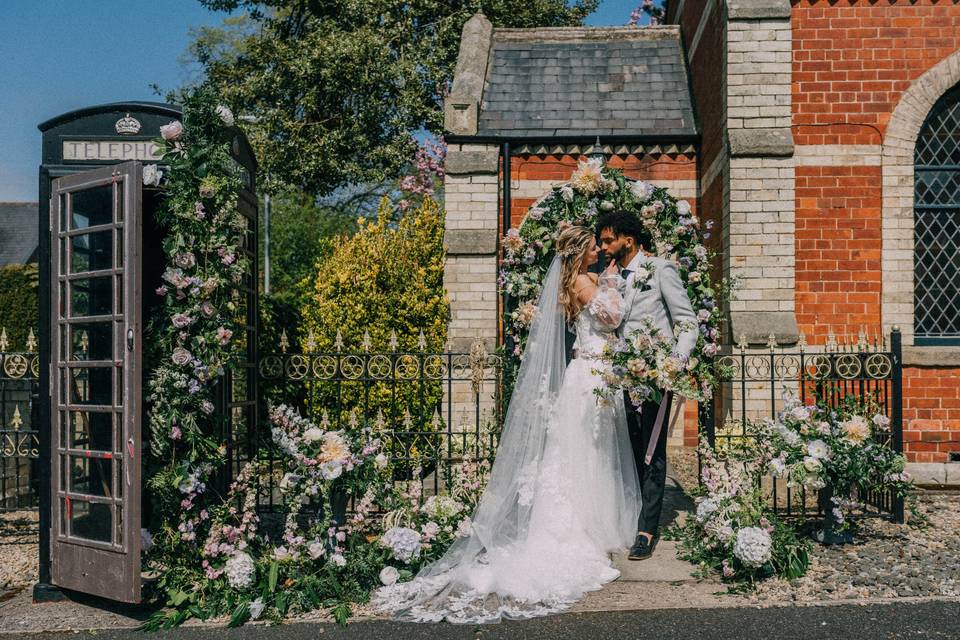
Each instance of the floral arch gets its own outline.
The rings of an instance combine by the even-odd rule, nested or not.
[[[621,170],[606,167],[599,157],[580,162],[569,182],[556,185],[532,205],[519,227],[510,229],[504,239],[504,253],[498,280],[500,292],[509,295],[512,307],[505,320],[505,337],[511,348],[510,356],[521,359],[529,325],[536,311],[535,303],[555,251],[554,247],[559,232],[565,225],[579,225],[594,228],[600,212],[620,209],[636,214],[654,241],[652,250],[657,256],[675,261],[698,319],[700,336],[692,357],[697,360],[691,371],[702,388],[713,387],[715,381],[712,359],[718,351],[722,313],[718,303],[726,287],[713,285],[710,273],[712,254],[703,243],[710,233],[704,232],[700,221],[686,201],[674,198],[667,190],[643,181],[626,177]]]

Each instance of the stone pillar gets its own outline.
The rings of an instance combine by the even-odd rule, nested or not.
[[[791,123],[792,38],[789,0],[729,0],[727,4],[726,65],[726,125],[728,141],[729,179],[725,194],[723,258],[725,276],[739,278],[741,286],[730,306],[731,336],[735,341],[745,334],[748,344],[765,344],[772,333],[782,345],[796,342],[798,332],[795,314],[795,252],[794,237],[795,185]]]
[[[458,144],[448,148],[444,184],[446,217],[445,244],[447,248],[444,283],[450,299],[451,319],[448,342],[452,350],[467,351],[476,339],[482,339],[491,351],[497,345],[498,308],[497,277],[499,197],[499,149],[494,145],[479,145]]]

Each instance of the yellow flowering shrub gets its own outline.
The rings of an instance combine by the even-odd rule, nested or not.
[[[313,351],[336,351],[335,340],[338,330],[342,336],[344,352],[361,352],[364,332],[370,333],[371,353],[390,353],[390,333],[397,332],[397,352],[419,352],[418,341],[422,330],[428,352],[443,352],[449,317],[449,303],[443,287],[443,211],[436,201],[428,198],[408,209],[396,220],[391,203],[386,198],[381,201],[376,220],[358,220],[358,233],[337,243],[328,257],[318,263],[312,289],[302,312],[306,324],[302,347],[307,350],[306,340],[312,330],[316,344]],[[396,430],[429,430],[440,405],[443,389],[439,381],[421,383],[419,373],[411,379],[402,379],[388,368],[376,367],[377,371],[365,372],[356,381],[315,383],[310,391],[315,414],[327,411],[330,420],[346,424],[352,409],[369,421],[375,421],[379,411],[387,427]],[[405,451],[395,452],[402,457],[408,456],[411,447],[418,446],[421,452],[432,444],[421,438],[401,438]]]

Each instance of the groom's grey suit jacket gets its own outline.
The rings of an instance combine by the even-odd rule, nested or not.
[[[675,352],[688,357],[695,347],[699,336],[697,319],[675,264],[671,261],[657,257],[638,254],[626,268],[632,271],[621,285],[624,298],[625,311],[623,320],[617,332],[622,337],[626,337],[633,331],[640,328],[641,319],[647,315],[651,315],[656,326],[670,337],[674,336],[673,328],[677,323],[686,322],[691,323],[692,328],[680,334],[676,339]],[[640,267],[653,268],[653,275],[642,288],[634,287],[635,273]]]

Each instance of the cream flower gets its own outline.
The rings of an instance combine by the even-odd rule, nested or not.
[[[841,423],[841,427],[845,434],[846,439],[851,442],[857,444],[864,442],[870,435],[870,428],[866,419],[861,416],[854,416],[849,419]]]
[[[349,447],[340,434],[333,432],[328,432],[324,437],[320,455],[321,462],[326,462],[336,460],[342,460],[349,456]]]
[[[602,184],[602,162],[598,159],[589,159],[578,164],[578,168],[573,174],[570,181],[571,186],[575,189],[586,195],[592,195],[598,191]]]

